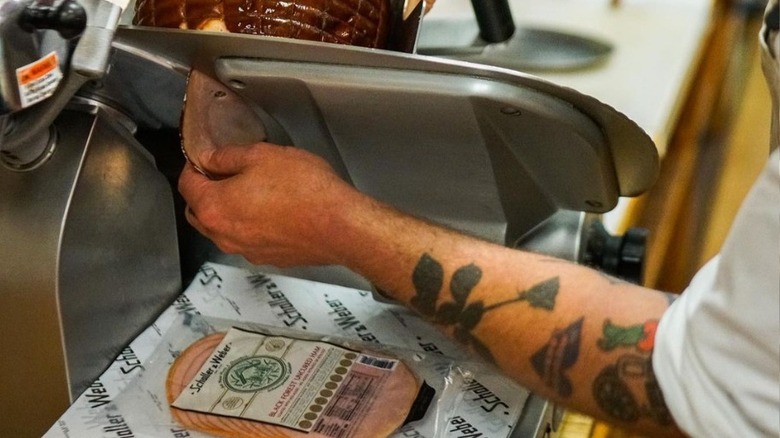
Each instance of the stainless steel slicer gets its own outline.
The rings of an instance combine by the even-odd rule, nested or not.
[[[183,162],[177,136],[187,71],[194,67],[221,81],[245,99],[265,124],[270,141],[305,148],[326,158],[341,175],[362,191],[411,213],[505,245],[548,252],[581,262],[607,257],[616,264],[627,242],[593,231],[592,217],[612,209],[620,196],[638,195],[653,183],[658,168],[656,149],[645,133],[624,115],[593,98],[513,70],[401,52],[366,49],[268,37],[121,26],[122,8],[103,0],[0,0],[0,222],[0,326],[4,331],[0,412],[0,435],[45,430],[140,330],[174,299],[204,260],[242,265],[247,262],[222,254],[197,234],[181,218],[182,205],[173,187]],[[311,268],[285,272],[310,279],[360,287],[368,283],[343,268]],[[538,416],[517,429],[536,434],[540,422]],[[624,263],[642,264],[629,256]]]

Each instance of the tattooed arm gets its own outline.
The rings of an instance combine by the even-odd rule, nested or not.
[[[666,407],[651,365],[655,326],[670,302],[663,293],[619,282],[577,265],[488,243],[408,216],[358,192],[340,180],[322,160],[300,150],[261,144],[247,149],[226,148],[200,159],[210,173],[229,176],[212,182],[187,166],[180,179],[180,190],[189,204],[187,215],[192,224],[227,252],[243,254],[252,263],[285,266],[308,264],[340,264],[362,274],[397,301],[406,304],[478,354],[488,358],[524,386],[545,397],[582,412],[654,436],[679,434]]]

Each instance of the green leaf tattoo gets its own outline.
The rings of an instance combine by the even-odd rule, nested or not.
[[[532,307],[543,308],[547,310],[553,310],[555,305],[555,301],[559,288],[559,277],[555,277],[536,285],[525,291],[518,293],[518,299],[527,301]]]
[[[412,306],[425,316],[432,318],[435,323],[454,327],[454,335],[456,339],[470,346],[487,359],[493,361],[493,356],[487,347],[477,338],[472,333],[486,313],[509,304],[524,301],[528,302],[531,307],[552,310],[555,305],[555,301],[559,288],[559,278],[555,277],[533,286],[527,290],[518,292],[516,298],[486,306],[482,300],[467,302],[471,292],[482,279],[482,270],[473,263],[460,267],[453,273],[450,283],[450,290],[453,300],[437,305],[444,282],[444,270],[439,262],[426,253],[422,255],[413,272],[412,279],[416,294],[411,300]]]

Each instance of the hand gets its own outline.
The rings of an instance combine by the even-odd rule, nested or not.
[[[210,239],[224,252],[241,254],[253,264],[269,264],[281,266],[336,264],[339,260],[330,248],[329,241],[338,230],[332,228],[336,217],[344,212],[348,204],[359,200],[361,195],[337,176],[328,163],[319,157],[300,149],[260,143],[251,146],[225,147],[206,152],[199,157],[206,173],[221,176],[216,179],[209,179],[188,164],[180,176],[179,189],[188,204],[186,218],[196,229]]]

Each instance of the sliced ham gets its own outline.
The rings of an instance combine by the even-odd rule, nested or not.
[[[385,380],[379,392],[380,396],[372,401],[365,401],[371,404],[363,414],[355,431],[352,436],[359,438],[368,437],[377,438],[386,437],[403,424],[416,397],[419,387],[417,379],[408,367],[399,361],[389,378]],[[315,432],[306,433],[271,424],[210,414],[181,410],[171,406],[174,419],[186,428],[197,430],[222,437],[240,438],[331,438],[326,434]],[[209,358],[224,337],[224,333],[217,333],[204,338],[192,344],[178,357],[169,370],[166,385],[166,394],[170,405],[197,374],[202,366]]]
[[[207,173],[200,164],[199,157],[203,152],[228,145],[249,145],[266,140],[266,133],[263,123],[252,108],[238,95],[220,82],[197,70],[192,70],[189,76],[181,120],[181,145],[186,158],[202,173]]]

